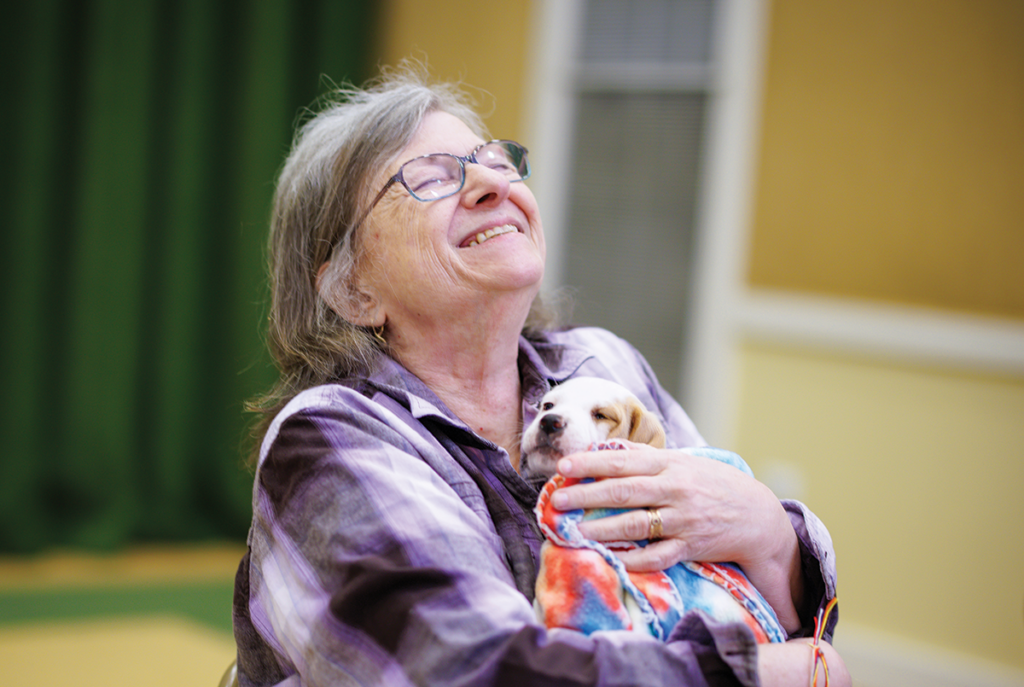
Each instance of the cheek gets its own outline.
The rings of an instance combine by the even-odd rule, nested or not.
[[[531,221],[536,220],[539,224],[539,208],[536,199],[531,190],[525,183],[517,182],[510,185],[510,195],[514,202],[518,205]]]
[[[389,273],[393,267],[402,263],[415,262],[426,247],[422,245],[423,232],[419,231],[416,222],[420,217],[408,205],[388,208],[376,222],[369,226],[363,238],[366,258],[376,265],[387,265]]]
[[[538,244],[544,249],[545,240],[544,233],[539,210],[532,192],[522,183],[512,184],[514,189],[519,192],[513,195],[513,200],[526,216],[529,223],[536,233]]]
[[[613,420],[601,420],[596,422],[597,429],[599,434],[602,439],[615,438],[621,436],[621,425]]]

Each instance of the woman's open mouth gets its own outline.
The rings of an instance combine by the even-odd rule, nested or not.
[[[496,236],[508,233],[516,232],[519,230],[513,225],[508,224],[495,227],[479,233],[472,237],[467,241],[463,243],[463,247],[471,247],[479,245]]]

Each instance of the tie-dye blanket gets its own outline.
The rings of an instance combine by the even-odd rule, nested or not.
[[[664,571],[644,573],[628,572],[612,550],[645,546],[647,542],[601,543],[583,538],[578,529],[579,521],[609,516],[623,511],[607,509],[561,512],[551,507],[550,498],[555,489],[578,482],[557,474],[544,485],[535,510],[539,524],[547,539],[541,551],[541,565],[536,587],[536,605],[540,616],[547,626],[574,629],[588,634],[598,630],[646,628],[656,638],[665,640],[682,617],[693,611],[702,611],[718,621],[746,623],[760,643],[785,641],[786,635],[773,610],[736,565],[729,563],[682,562]],[[749,467],[738,455],[721,449],[698,448],[686,450],[691,454],[723,461],[751,474]],[[610,441],[594,446],[594,450],[622,448],[621,443]]]

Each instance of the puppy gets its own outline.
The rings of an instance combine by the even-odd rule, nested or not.
[[[665,433],[658,418],[644,407],[634,394],[621,385],[605,379],[582,377],[569,380],[554,388],[543,397],[538,414],[524,432],[521,448],[520,473],[530,483],[543,482],[555,474],[557,460],[567,454],[584,451],[601,442],[617,438],[661,448],[665,447]]]
[[[555,474],[557,461],[564,455],[582,451],[624,448],[623,439],[664,449],[667,436],[658,418],[644,407],[633,393],[616,383],[598,378],[573,378],[554,388],[542,398],[538,414],[526,429],[522,438],[520,472],[530,483],[544,482],[534,514],[545,537],[535,591],[535,610],[545,626],[573,629],[587,634],[600,630],[643,630],[664,641],[685,614],[698,610],[719,621],[746,623],[758,642],[781,641],[786,637],[774,612],[737,566],[729,563],[682,562],[664,571],[648,573],[628,572],[613,550],[634,548],[645,543],[619,542],[603,544],[584,538],[577,527],[581,521],[622,512],[602,510],[560,512],[551,505],[551,495],[557,488],[580,481]],[[750,469],[737,454],[709,447],[687,449],[688,454],[723,461],[751,475]]]

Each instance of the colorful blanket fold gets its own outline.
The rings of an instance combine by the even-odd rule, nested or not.
[[[578,482],[556,474],[543,486],[535,511],[539,524],[547,539],[541,551],[541,565],[536,587],[536,607],[546,626],[574,629],[589,634],[598,630],[646,628],[655,638],[666,641],[674,626],[689,612],[702,611],[718,621],[745,622],[760,643],[785,641],[786,635],[773,610],[736,565],[729,563],[682,562],[664,571],[645,573],[629,572],[612,550],[646,546],[647,541],[602,543],[586,539],[578,532],[579,521],[610,516],[624,511],[608,509],[557,511],[550,503],[551,494],[558,488]],[[738,455],[721,449],[697,448],[686,452],[729,463],[749,474],[750,470]],[[622,448],[620,442],[610,441],[593,446],[593,450]]]

